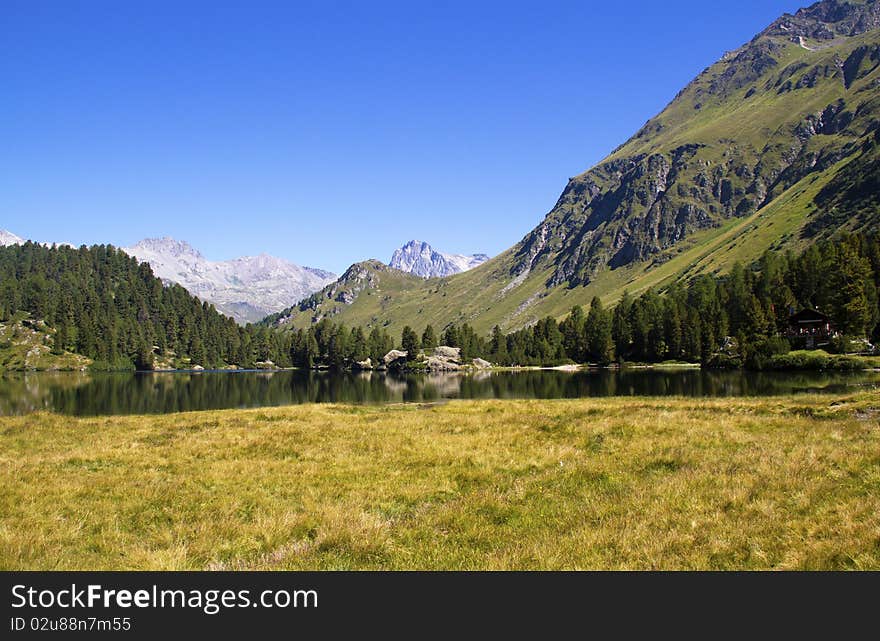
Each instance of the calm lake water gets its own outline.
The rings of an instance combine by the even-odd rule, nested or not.
[[[542,399],[620,396],[677,396],[702,397],[759,396],[798,393],[837,393],[880,387],[880,372],[837,373],[827,372],[765,373],[726,371],[628,369],[572,372],[553,371],[487,372],[467,375],[449,374],[399,376],[385,373],[339,373],[293,371],[269,372],[124,373],[50,373],[8,374],[0,376],[0,415],[24,414],[42,410],[78,415],[140,414],[230,408],[247,408],[321,402],[374,403],[422,402],[446,399]]]

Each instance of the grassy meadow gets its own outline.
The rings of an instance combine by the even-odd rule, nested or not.
[[[76,418],[44,413],[0,418],[0,567],[5,569],[880,569],[880,394],[723,399],[619,398],[554,401],[465,401],[431,405],[356,406],[316,405],[143,416]]]

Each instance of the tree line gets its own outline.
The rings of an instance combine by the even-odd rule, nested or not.
[[[429,324],[421,333],[408,326],[393,338],[384,327],[348,327],[325,318],[305,329],[272,328],[265,324],[242,327],[176,285],[165,286],[148,267],[109,245],[88,248],[46,247],[32,243],[0,249],[0,320],[22,311],[42,319],[56,330],[56,349],[77,352],[112,367],[149,367],[157,353],[172,353],[208,368],[233,364],[246,368],[267,360],[278,366],[349,368],[368,359],[375,368],[392,348],[407,351],[410,361],[421,351],[444,345],[460,348],[463,362],[479,357],[500,365],[553,365],[569,362],[607,364],[616,361],[657,362],[674,359],[707,364],[756,364],[765,356],[786,352],[789,347],[783,337],[790,314],[806,307],[828,314],[841,333],[854,338],[878,338],[880,275],[880,234],[853,234],[816,242],[801,253],[767,251],[753,266],[736,265],[722,277],[706,274],[634,297],[625,292],[616,306],[608,309],[597,296],[586,310],[577,305],[561,323],[549,316],[524,329],[505,334],[497,325],[488,337],[479,334],[468,324],[450,324],[439,331]]]
[[[558,325],[550,317],[529,328],[504,336],[497,326],[493,331],[488,358],[500,364],[549,364],[567,360],[608,364],[615,360],[654,362],[669,360],[724,364],[725,348],[734,344],[733,364],[757,364],[764,357],[786,352],[790,347],[784,338],[790,316],[803,308],[818,309],[830,317],[837,330],[845,337],[878,339],[880,316],[878,293],[880,289],[880,237],[876,234],[853,234],[813,243],[802,253],[768,251],[749,269],[738,263],[724,276],[700,275],[687,282],[673,284],[660,293],[651,289],[635,299],[626,292],[613,310],[606,309],[599,298],[594,298],[587,314],[579,305]]]
[[[251,327],[241,327],[232,319],[218,313],[212,305],[202,302],[178,285],[166,285],[152,273],[150,266],[109,245],[75,248],[64,246],[47,247],[30,242],[0,248],[0,319],[7,320],[21,314],[43,320],[55,330],[53,351],[60,353],[67,351],[79,353],[94,360],[98,368],[118,369],[149,368],[157,356],[169,355],[177,362],[184,359],[207,368],[235,364],[245,367],[280,354],[282,345],[272,333]]]

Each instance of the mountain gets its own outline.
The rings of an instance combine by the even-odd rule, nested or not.
[[[303,267],[282,259],[263,254],[219,262],[209,261],[188,243],[166,237],[142,240],[132,247],[122,249],[127,253],[149,263],[155,274],[163,280],[180,284],[195,296],[212,303],[218,310],[242,323],[257,321],[308,296],[336,278],[332,273],[308,267]]]
[[[633,294],[705,273],[722,273],[738,262],[750,264],[768,249],[798,249],[840,231],[876,229],[880,216],[880,150],[880,3],[876,0],[854,2],[823,0],[792,15],[784,14],[746,44],[725,54],[682,89],[666,108],[596,166],[570,179],[558,200],[540,224],[512,248],[468,272],[441,279],[413,283],[395,278],[367,263],[368,283],[348,302],[322,298],[316,307],[290,310],[283,318],[296,327],[329,315],[349,324],[380,325],[397,332],[403,325],[444,327],[448,323],[465,321],[484,333],[497,323],[506,330],[527,326],[546,316],[562,317],[576,304],[586,305],[597,295],[610,305],[627,289]],[[354,292],[344,277],[332,287]]]
[[[8,231],[4,230],[0,230],[0,246],[7,246],[24,244],[25,240]]]
[[[434,250],[427,242],[412,240],[395,251],[389,264],[390,267],[426,278],[443,277],[469,270],[489,260],[488,256],[484,254],[476,254],[468,256],[457,254],[448,254]]]
[[[426,282],[424,278],[391,267],[375,259],[357,263],[348,268],[341,277],[292,307],[266,317],[263,321],[263,325],[284,325],[295,319],[298,326],[320,321],[323,317],[332,317],[361,308],[366,309],[368,316],[375,320],[374,310],[377,305],[381,307],[383,298],[382,294],[385,290],[397,293],[418,291],[420,285]],[[365,319],[357,324],[366,325],[371,324],[371,320]]]

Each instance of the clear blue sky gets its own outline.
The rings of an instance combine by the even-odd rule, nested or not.
[[[127,245],[147,236],[170,235],[190,242],[212,260],[264,252],[339,272],[353,262],[374,256],[387,261],[394,248],[415,237],[447,251],[499,253],[521,239],[550,210],[568,178],[594,165],[656,113],[698,72],[749,39],[776,17],[809,2],[775,0],[631,2],[480,2],[473,0],[446,2],[121,2],[1,1],[0,33],[0,227],[36,240]]]

